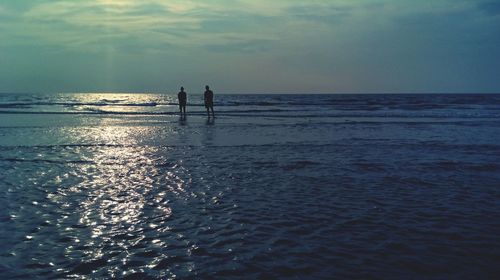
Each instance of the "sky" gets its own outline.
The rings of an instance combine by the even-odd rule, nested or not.
[[[215,92],[235,93],[500,93],[500,0],[225,0],[1,0],[0,5],[0,92],[176,92],[182,84],[189,92],[202,92],[205,84],[211,85]]]

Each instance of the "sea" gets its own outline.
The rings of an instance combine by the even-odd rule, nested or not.
[[[187,118],[178,117],[177,94],[121,93],[0,94],[0,279],[494,279],[500,276],[500,95],[490,94],[219,94],[215,93],[215,118],[207,118],[201,94],[188,94]]]

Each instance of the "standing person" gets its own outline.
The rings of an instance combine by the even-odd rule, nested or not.
[[[206,90],[204,94],[204,101],[207,112],[208,118],[210,118],[209,108],[210,110],[211,108],[213,118],[215,118],[213,106],[213,98],[214,94],[213,93],[210,89],[208,85],[204,87]]]
[[[187,97],[187,93],[185,92],[183,87],[181,87],[179,92],[178,95],[179,106],[181,118],[186,117],[186,111]]]

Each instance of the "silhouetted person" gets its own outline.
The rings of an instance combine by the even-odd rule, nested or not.
[[[179,92],[178,95],[179,106],[181,118],[184,117],[186,117],[186,111],[187,97],[187,93],[185,92],[183,87],[181,87]]]
[[[207,114],[210,119],[210,116],[209,109],[210,111],[211,109],[213,118],[215,118],[213,106],[213,98],[214,94],[213,93],[210,89],[208,85],[205,87],[206,91],[204,93],[204,103],[207,110]]]

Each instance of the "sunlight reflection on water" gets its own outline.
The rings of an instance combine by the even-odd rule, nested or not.
[[[73,174],[67,174],[62,177],[78,176],[81,182],[69,188],[63,184],[58,191],[59,195],[52,195],[52,201],[66,203],[68,209],[73,208],[79,216],[77,224],[66,228],[75,234],[75,229],[89,229],[89,238],[81,237],[73,240],[73,245],[66,248],[65,255],[70,259],[82,258],[85,264],[95,264],[94,270],[100,267],[95,262],[103,259],[102,264],[108,266],[108,272],[115,276],[123,276],[118,273],[135,273],[158,264],[161,258],[154,258],[151,262],[142,264],[137,263],[129,272],[118,266],[131,266],[130,262],[134,264],[131,248],[145,246],[147,242],[151,246],[160,248],[166,245],[159,239],[145,240],[147,234],[154,237],[171,230],[168,221],[175,211],[171,205],[171,198],[185,194],[187,186],[192,182],[189,171],[183,166],[183,161],[168,162],[168,149],[148,146],[137,146],[138,139],[148,137],[150,130],[144,127],[138,130],[132,127],[105,126],[107,121],[103,120],[103,125],[91,135],[78,135],[79,139],[93,137],[96,143],[105,143],[106,146],[98,147],[90,151],[83,152],[79,155],[94,164],[77,165]],[[86,198],[78,205],[61,198],[82,196]],[[120,260],[120,265],[108,265],[112,260],[115,253]],[[69,275],[83,274],[87,268],[72,270]],[[59,224],[67,224],[64,218]],[[108,249],[112,249],[111,258]]]
[[[171,111],[166,108],[172,108],[172,105],[177,101],[175,95],[162,95],[117,93],[109,94],[93,93],[95,94],[73,94],[71,101],[67,109],[79,112],[91,112],[98,113],[102,112],[109,113],[135,113],[139,111],[146,112],[157,112],[157,109]],[[59,98],[63,100],[66,96],[64,95]]]

